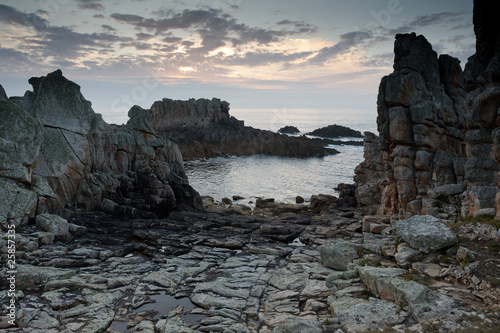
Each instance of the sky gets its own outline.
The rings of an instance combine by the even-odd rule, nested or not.
[[[230,102],[232,111],[240,109],[330,109],[340,113],[344,110],[376,110],[377,90],[381,77],[392,72],[394,38],[396,34],[414,32],[425,36],[439,55],[445,53],[459,58],[463,67],[476,48],[472,23],[472,0],[171,0],[0,0],[0,82],[9,96],[18,96],[31,89],[27,79],[61,69],[65,77],[79,84],[86,99],[91,101],[95,111],[101,113],[107,122],[126,123],[128,110],[136,104],[148,109],[155,100],[165,98],[180,99],[217,97]]]

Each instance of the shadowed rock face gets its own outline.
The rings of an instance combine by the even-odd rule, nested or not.
[[[229,115],[229,103],[215,98],[211,100],[203,99],[183,101],[167,99],[155,102],[150,109],[153,124],[155,131],[165,138],[177,143],[184,159],[188,160],[196,158],[214,157],[224,155],[245,155],[264,154],[268,155],[300,157],[321,156],[337,153],[337,150],[324,148],[325,144],[323,141],[310,139],[303,137],[291,137],[267,131],[244,126],[244,123]]]
[[[462,74],[458,59],[445,55],[437,56],[423,36],[408,34],[396,36],[394,72],[381,80],[377,104],[379,137],[369,133],[365,139],[365,161],[356,169],[358,203],[370,206],[380,214],[394,214],[405,217],[417,214],[440,214],[444,217],[460,215],[469,217],[480,210],[495,207],[499,218],[500,198],[497,184],[500,167],[500,134],[498,112],[500,105],[500,28],[495,23],[493,3],[485,1],[474,1],[474,29],[476,36],[476,54],[470,57]]]
[[[137,216],[167,216],[171,211],[185,209],[199,211],[203,209],[199,195],[190,187],[182,165],[182,158],[176,145],[154,133],[148,112],[137,106],[129,110],[129,122],[123,126],[108,125],[92,110],[91,103],[84,98],[78,85],[66,79],[59,70],[44,77],[30,79],[34,92],[27,92],[23,98],[0,99],[0,111],[2,116],[0,121],[2,144],[0,151],[0,197],[8,196],[14,190],[28,193],[35,198],[26,203],[27,207],[14,207],[15,202],[4,201],[0,206],[0,216],[3,221],[8,216],[18,222],[45,212],[54,213],[68,218],[79,212],[101,209],[113,213]]]
[[[457,59],[444,55],[438,58],[425,38],[412,33],[396,35],[394,72],[381,80],[377,103],[377,126],[380,136],[369,134],[365,137],[365,160],[356,170],[356,180],[359,185],[357,190],[358,202],[364,205],[371,205],[380,214],[395,214],[403,217],[418,214],[437,214],[435,199],[427,200],[427,191],[448,184],[462,184],[464,179],[465,145],[464,140],[466,107],[461,68]]]

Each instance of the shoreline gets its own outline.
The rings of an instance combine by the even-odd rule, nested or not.
[[[161,332],[204,332],[222,329],[266,333],[287,327],[317,328],[318,332],[341,330],[345,332],[391,327],[419,331],[428,325],[426,320],[432,320],[431,326],[439,329],[454,327],[458,331],[479,325],[486,330],[500,325],[500,315],[489,302],[500,295],[499,289],[484,287],[490,277],[472,273],[489,259],[477,251],[469,269],[461,264],[458,254],[445,257],[439,251],[428,254],[419,253],[416,260],[409,260],[406,243],[398,241],[389,220],[383,217],[370,216],[356,208],[339,209],[326,205],[319,210],[309,209],[277,217],[236,215],[228,208],[202,213],[175,212],[165,219],[147,219],[119,218],[96,212],[87,213],[71,221],[82,229],[68,241],[56,240],[36,247],[32,241],[46,236],[30,226],[18,231],[17,272],[17,301],[22,310],[17,311],[16,324],[36,332],[58,332],[79,327],[92,332],[114,332],[113,328],[125,328],[131,332],[156,329]],[[389,283],[397,283],[402,296],[418,287],[428,296],[417,301],[409,298],[410,308],[401,302],[400,317],[394,317],[395,305],[382,295],[369,296],[371,283],[382,283],[388,274],[396,274]],[[371,311],[390,311],[384,322],[370,316]],[[200,322],[189,321],[185,311],[197,316]],[[456,229],[464,236],[471,224]],[[23,328],[6,328],[6,332],[21,332]],[[359,322],[354,318],[361,312],[366,320]],[[474,297],[466,296],[475,282]],[[429,308],[421,318],[417,309]],[[178,307],[181,303],[187,306],[192,302],[194,309]],[[432,305],[436,296],[440,299],[440,306]],[[160,309],[160,304],[169,304],[167,308]],[[428,256],[433,256],[433,263],[428,263]],[[145,311],[143,305],[153,302]],[[330,256],[337,258],[330,264]]]

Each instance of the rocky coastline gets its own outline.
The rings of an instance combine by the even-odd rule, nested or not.
[[[498,88],[499,52],[494,46],[500,38],[500,33],[497,28],[491,26],[491,14],[485,2],[475,1],[473,18],[476,37],[476,54],[470,57],[463,72],[459,60],[448,55],[437,55],[425,37],[414,34],[397,35],[395,45],[394,72],[381,80],[377,103],[377,124],[379,135],[365,133],[365,160],[356,170],[357,193],[358,201],[376,213],[404,218],[417,214],[426,214],[452,220],[488,213],[500,218],[498,178],[500,168],[498,115],[497,111],[500,104],[500,92]]]
[[[495,219],[499,213],[497,113],[499,105],[497,51],[500,34],[495,27],[493,4],[477,0],[474,4],[474,27],[477,39],[477,52],[462,71],[457,60],[444,54],[438,57],[424,37],[413,34],[396,35],[394,72],[381,80],[377,105],[379,135],[365,133],[365,160],[356,170],[356,185],[340,184],[338,197],[325,194],[312,195],[307,204],[284,204],[262,197],[252,209],[238,196],[218,202],[200,195],[188,184],[180,151],[193,158],[201,154],[229,153],[221,138],[235,138],[231,146],[252,153],[266,153],[268,139],[290,156],[315,141],[293,141],[296,148],[287,148],[292,137],[255,131],[230,116],[228,103],[219,100],[157,101],[150,110],[132,106],[126,126],[107,125],[80,93],[80,87],[63,76],[61,70],[29,81],[34,88],[22,97],[9,98],[0,85],[0,262],[0,327],[6,332],[109,332],[188,333],[211,332],[258,333],[465,332],[497,332],[500,325],[500,222]],[[240,137],[222,136],[223,130],[238,129]],[[180,129],[187,123],[194,125],[182,139]],[[254,135],[256,139],[244,147],[243,138]]]
[[[323,140],[311,139],[304,136],[292,137],[287,135],[245,126],[243,122],[229,115],[229,103],[216,98],[211,100],[203,99],[185,101],[166,99],[154,103],[149,110],[152,118],[153,128],[160,136],[177,144],[185,160],[223,156],[237,156],[262,154],[276,156],[305,157],[324,156],[339,153],[334,149],[324,147],[330,143]]]

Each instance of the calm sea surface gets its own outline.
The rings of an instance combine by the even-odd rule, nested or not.
[[[312,195],[322,193],[336,195],[334,188],[340,183],[353,183],[354,169],[363,159],[363,146],[330,146],[338,150],[340,154],[318,158],[296,158],[265,156],[261,155],[253,156],[209,159],[205,161],[191,161],[185,163],[186,171],[192,186],[202,195],[209,195],[220,201],[224,197],[235,195],[243,196],[249,201],[259,197],[273,198],[281,202],[294,202],[297,194],[307,199]],[[336,124],[346,126],[362,132],[367,131],[376,132],[376,114],[375,110],[369,112],[360,110],[303,110],[299,109],[243,110],[231,110],[231,114],[237,118],[245,121],[245,125],[257,128],[275,131],[286,125],[296,126],[303,134],[328,125]]]

